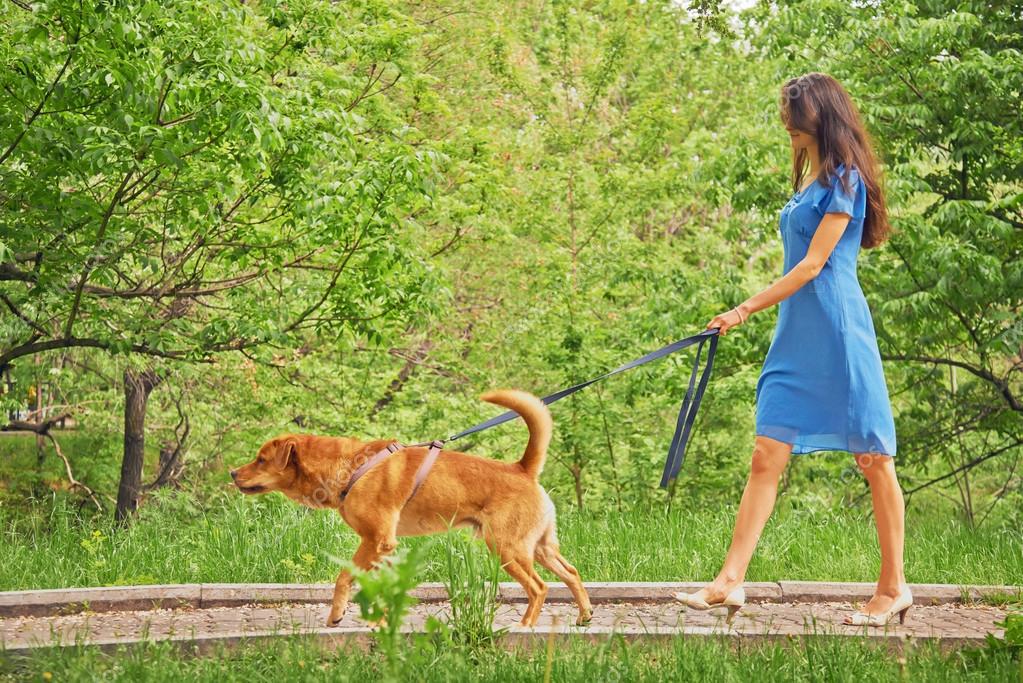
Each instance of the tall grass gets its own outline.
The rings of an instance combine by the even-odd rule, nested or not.
[[[148,501],[138,520],[126,528],[79,518],[74,511],[60,504],[32,514],[0,508],[0,590],[145,583],[232,582],[330,582],[336,577],[335,557],[349,557],[357,545],[355,535],[335,512],[307,510],[276,494],[253,497],[224,493],[200,505],[187,495],[164,492]],[[689,509],[677,505],[671,512],[640,510],[630,512],[562,513],[558,521],[563,554],[578,567],[585,581],[651,581],[702,580],[712,578],[728,544],[735,512],[733,507]],[[842,510],[811,510],[794,508],[782,501],[764,534],[748,576],[749,581],[788,579],[854,581],[874,581],[879,559],[871,518]],[[976,531],[948,519],[911,511],[907,522],[906,573],[911,582],[1023,585],[1023,548],[1017,528],[986,526]],[[455,568],[444,544],[435,544],[428,553],[423,581],[443,581]],[[401,544],[420,544],[424,538],[401,539]]]
[[[500,560],[483,548],[466,534],[459,531],[451,531],[446,536],[444,572],[444,581],[449,598],[449,625],[458,641],[469,646],[481,646],[491,644],[494,635],[493,626],[497,611],[499,583],[503,578]]]

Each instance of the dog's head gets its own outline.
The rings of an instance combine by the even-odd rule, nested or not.
[[[298,465],[300,440],[293,436],[281,436],[268,441],[261,446],[256,457],[252,462],[232,470],[230,474],[239,490],[247,494],[257,494],[272,491],[287,491],[294,485],[298,476]]]

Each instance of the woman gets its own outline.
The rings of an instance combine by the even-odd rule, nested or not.
[[[880,178],[869,137],[848,94],[834,78],[821,73],[810,73],[787,82],[782,89],[781,118],[790,136],[793,154],[793,196],[781,211],[780,228],[785,253],[783,278],[729,311],[713,318],[706,327],[720,327],[719,335],[746,321],[749,315],[780,302],[776,328],[756,388],[756,437],[749,477],[741,499],[730,548],[717,578],[697,592],[676,594],[677,599],[696,609],[727,606],[730,619],[745,601],[742,583],[755,546],[774,505],[779,479],[791,455],[823,450],[851,451],[870,486],[881,555],[881,569],[875,593],[862,610],[845,617],[848,624],[885,625],[897,613],[903,623],[912,599],[903,571],[904,505],[893,462],[896,451],[896,434],[871,315],[857,278],[856,261],[860,249],[882,245],[890,231]]]

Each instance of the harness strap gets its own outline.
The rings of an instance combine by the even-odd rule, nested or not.
[[[342,503],[351,489],[357,481],[376,465],[391,454],[408,447],[398,442],[392,442],[369,458],[354,471],[340,495]],[[440,440],[435,440],[429,443],[429,451],[417,470],[414,481],[414,487],[406,503],[418,492],[436,461],[444,442]],[[424,445],[426,444],[413,444],[413,446]]]
[[[416,473],[413,491],[409,497],[409,501],[414,496],[422,485],[436,461],[444,442],[439,440],[435,440],[430,443],[430,448],[427,454]]]
[[[341,501],[343,502],[354,484],[373,467],[393,452],[400,450],[405,447],[399,442],[392,442],[376,453],[356,468],[351,475],[348,482],[341,492],[340,497]]]

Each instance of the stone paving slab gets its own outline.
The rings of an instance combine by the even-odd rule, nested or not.
[[[913,606],[905,624],[879,628],[847,626],[840,621],[859,605],[848,602],[786,603],[748,602],[729,628],[719,610],[704,612],[689,610],[674,602],[615,602],[596,605],[592,622],[584,627],[575,627],[575,605],[553,602],[545,605],[537,629],[526,629],[516,626],[525,606],[517,603],[499,603],[494,626],[505,645],[531,645],[552,636],[600,638],[616,632],[627,638],[724,637],[743,639],[767,639],[808,637],[859,636],[878,642],[934,639],[944,646],[981,645],[987,633],[1004,639],[1004,631],[994,623],[1004,619],[1006,611],[1000,607],[952,604]],[[297,634],[310,635],[335,646],[343,643],[368,644],[372,629],[359,619],[357,606],[351,605],[338,628],[326,628],[323,623],[329,608],[325,602],[274,605],[256,604],[226,607],[159,609],[43,616],[19,616],[0,619],[0,645],[9,653],[40,647],[89,644],[107,648],[148,639],[177,641],[205,649],[216,643],[231,645],[248,639]],[[421,632],[429,616],[448,619],[448,605],[442,602],[423,602],[414,606],[404,629],[409,632]]]
[[[156,585],[51,589],[27,591],[0,592],[0,617],[23,615],[43,615],[68,613],[85,610],[98,611],[157,609],[163,607],[200,606],[201,584],[180,584],[176,585]]]
[[[0,617],[57,615],[78,612],[135,611],[174,607],[223,607],[257,603],[322,603],[330,600],[334,584],[245,584],[207,583],[199,584],[80,588],[0,592]],[[745,583],[747,599],[759,602],[849,602],[870,599],[874,584],[851,583],[779,581]],[[672,594],[679,591],[692,592],[700,588],[704,582],[663,582],[657,583],[596,582],[585,584],[594,604],[609,602],[673,602]],[[988,596],[1014,596],[1017,601],[1023,598],[1023,588],[1011,586],[961,586],[942,584],[911,584],[917,605],[964,604],[983,600]],[[411,592],[422,602],[444,602],[448,596],[442,583],[423,583]],[[514,582],[504,582],[499,585],[499,600],[503,602],[525,602],[525,595],[520,585]],[[572,602],[571,593],[562,582],[549,583],[548,603]]]
[[[333,585],[323,584],[236,584],[220,583],[218,584],[202,584],[199,606],[203,608],[220,607],[251,603],[275,602],[314,603],[330,601],[333,591]]]

